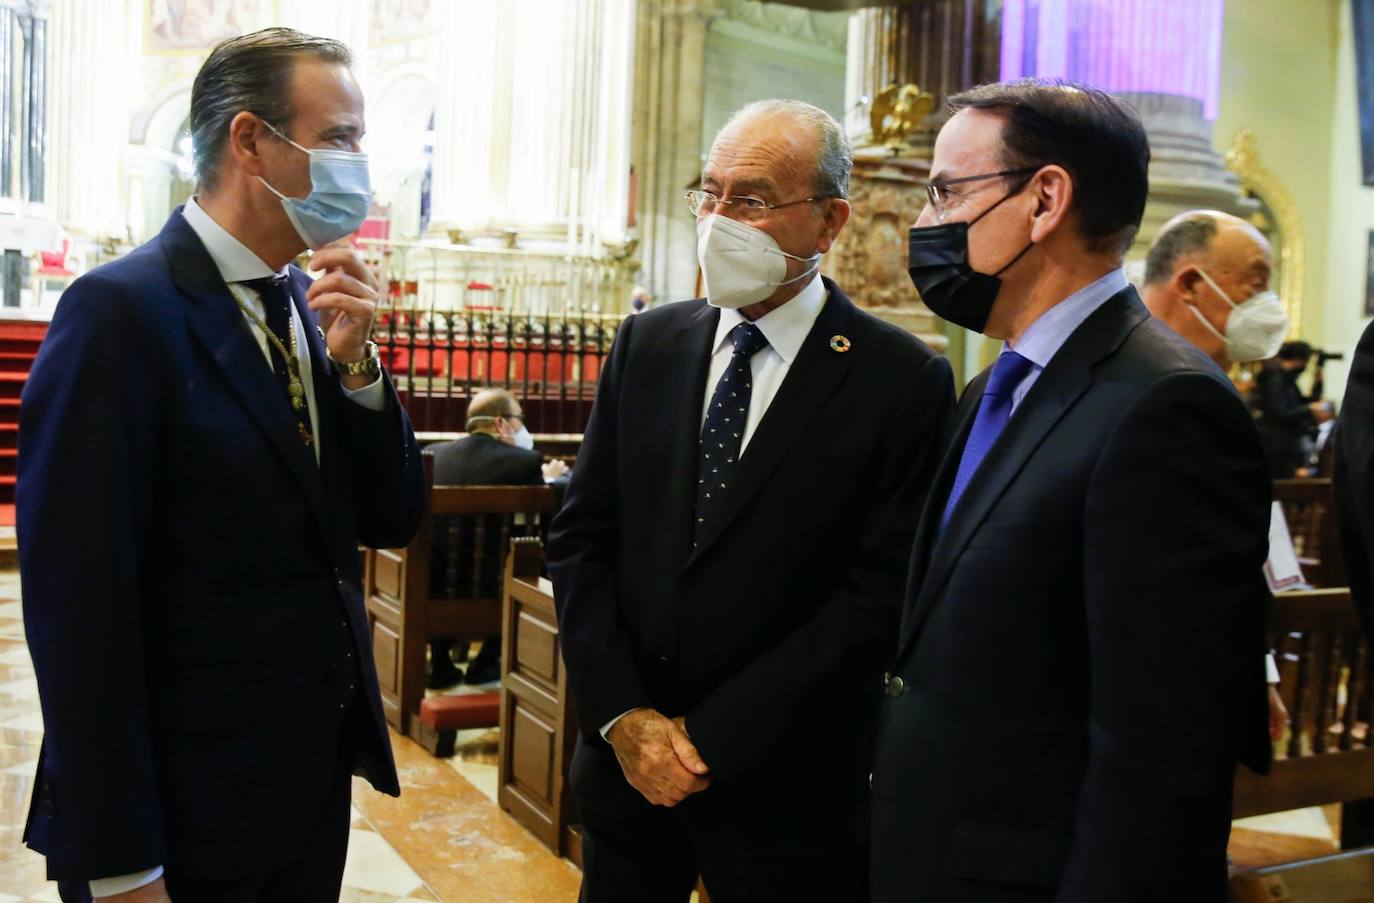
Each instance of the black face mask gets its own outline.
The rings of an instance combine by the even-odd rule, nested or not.
[[[970,221],[925,227],[912,227],[909,232],[909,274],[925,304],[941,318],[976,332],[983,333],[1001,285],[1000,275],[1022,258],[1035,244],[1030,243],[1008,263],[992,275],[975,272],[968,263],[968,232],[971,227],[1007,199],[1017,194],[1028,184],[1027,180]]]

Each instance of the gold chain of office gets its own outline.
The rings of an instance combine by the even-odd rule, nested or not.
[[[299,412],[303,409],[305,402],[304,386],[300,373],[297,338],[294,324],[288,314],[288,334],[290,345],[289,355],[280,338],[267,326],[264,321],[238,293],[234,292],[234,297],[245,314],[263,333],[276,349],[283,359],[288,371],[290,401],[293,411]]]

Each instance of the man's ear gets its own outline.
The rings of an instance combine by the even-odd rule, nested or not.
[[[1184,299],[1189,303],[1196,306],[1196,295],[1199,287],[1203,281],[1200,273],[1196,266],[1186,265],[1176,269],[1171,280],[1172,287],[1176,295]]]
[[[823,254],[829,251],[839,233],[851,216],[851,205],[846,199],[832,198],[828,200],[826,209],[823,215],[825,221],[822,233],[817,242],[817,249]]]
[[[1068,215],[1073,203],[1074,189],[1072,180],[1067,171],[1057,165],[1049,165],[1040,169],[1032,178],[1026,190],[1031,194],[1035,202],[1032,218],[1031,240],[1040,243],[1061,227]]]
[[[240,111],[230,122],[227,146],[230,155],[240,169],[250,176],[261,176],[263,171],[260,152],[260,143],[270,137],[270,133],[260,119],[255,115],[246,111]]]

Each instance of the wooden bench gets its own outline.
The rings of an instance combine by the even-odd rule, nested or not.
[[[1343,550],[1337,528],[1333,499],[1332,480],[1328,478],[1275,480],[1273,485],[1274,499],[1281,504],[1305,578],[1313,587],[1341,587],[1350,585],[1343,557]]]
[[[404,549],[365,550],[364,585],[369,624],[385,715],[392,727],[403,734],[410,733],[425,694],[427,645],[430,638],[451,637],[477,639],[502,632],[502,554],[512,536],[528,535],[542,537],[558,503],[556,491],[548,487],[430,486],[428,507],[414,540]]]
[[[580,835],[575,831],[576,811],[568,774],[578,729],[561,654],[561,643],[550,582],[542,576],[544,568],[543,546],[536,538],[513,539],[507,561],[504,605],[498,803],[554,852],[580,862]]]
[[[1369,652],[1348,589],[1325,589],[1281,594],[1275,597],[1270,640],[1280,667],[1280,690],[1291,717],[1291,735],[1268,776],[1261,777],[1242,767],[1237,771],[1233,815],[1237,818],[1374,797],[1374,752],[1368,730],[1374,713],[1374,688],[1371,684]]]

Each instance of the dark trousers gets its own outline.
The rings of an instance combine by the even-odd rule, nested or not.
[[[651,805],[626,782],[610,749],[593,749],[580,740],[572,767],[572,778],[583,824],[583,878],[580,903],[686,903],[700,875],[713,903],[808,903],[855,903],[864,899],[866,860],[862,842],[823,851],[769,843],[780,833],[804,831],[808,826],[790,818],[779,819],[772,830],[752,827],[768,821],[768,812],[738,810],[733,814],[727,798],[712,788],[672,809]]]

